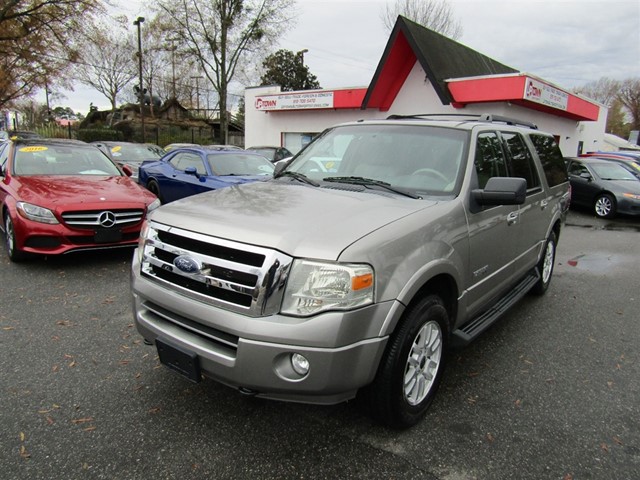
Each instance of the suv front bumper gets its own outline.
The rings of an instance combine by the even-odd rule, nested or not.
[[[386,302],[346,312],[329,312],[308,318],[295,318],[278,315],[258,318],[253,318],[198,302],[167,289],[140,275],[140,268],[135,255],[132,270],[133,304],[136,328],[149,343],[161,339],[195,355],[202,374],[230,386],[264,398],[320,404],[334,404],[353,398],[359,388],[371,382],[375,375],[388,338],[378,336],[387,317],[398,310],[397,302]],[[298,375],[291,366],[292,353],[302,354],[310,363],[307,375]]]

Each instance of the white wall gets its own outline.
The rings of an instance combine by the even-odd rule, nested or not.
[[[343,109],[339,110],[270,111],[260,111],[255,109],[255,97],[282,93],[279,86],[249,88],[245,92],[245,147],[257,145],[271,145],[282,146],[282,133],[318,133],[335,124],[363,119],[376,118],[380,116],[380,112],[373,110],[364,111],[359,109],[347,110]]]

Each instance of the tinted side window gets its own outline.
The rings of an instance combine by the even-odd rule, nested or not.
[[[511,176],[523,178],[527,181],[527,190],[535,189],[540,187],[540,180],[532,156],[521,135],[516,133],[508,132],[502,132],[501,134],[505,142],[508,151],[510,155],[510,164]]]
[[[478,135],[474,162],[478,178],[479,188],[483,189],[490,177],[504,177],[508,176],[505,159],[498,136],[495,132],[486,132]]]
[[[575,162],[570,163],[569,172],[572,175],[580,176],[583,173],[589,173],[588,169],[583,165],[579,163]]]
[[[189,167],[195,167],[198,174],[207,175],[202,159],[198,156],[193,154],[187,153],[179,153],[170,160],[170,163],[178,170],[184,171]]]
[[[567,174],[561,151],[553,137],[539,134],[530,134],[529,136],[535,148],[542,165],[547,182],[551,187],[567,182]]]

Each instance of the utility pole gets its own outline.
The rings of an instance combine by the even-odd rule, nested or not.
[[[296,53],[299,55],[301,64],[304,66],[304,54],[308,52],[310,50],[306,49],[304,49]]]
[[[203,76],[192,76],[189,78],[195,79],[196,85],[196,95],[197,111],[197,115],[199,115],[200,106],[199,99],[199,80],[203,78]]]
[[[175,52],[177,48],[174,43],[181,40],[178,38],[170,38],[166,40],[171,43],[172,61],[172,84],[173,98],[177,100],[176,85],[175,62]]]
[[[47,121],[51,120],[52,115],[50,107],[49,95],[48,82],[48,81],[45,77],[45,92],[47,111]]]
[[[141,31],[141,24],[145,21],[144,17],[136,17],[138,18],[132,23],[137,26],[138,44],[139,75],[139,100],[140,112],[142,131],[142,142],[145,143],[146,141],[146,137],[144,117],[144,100],[143,77],[142,70],[143,66],[142,59]]]

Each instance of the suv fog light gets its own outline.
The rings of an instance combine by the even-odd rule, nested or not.
[[[294,352],[291,356],[291,361],[292,367],[296,373],[303,376],[307,374],[309,370],[310,365],[308,360],[302,355]]]

